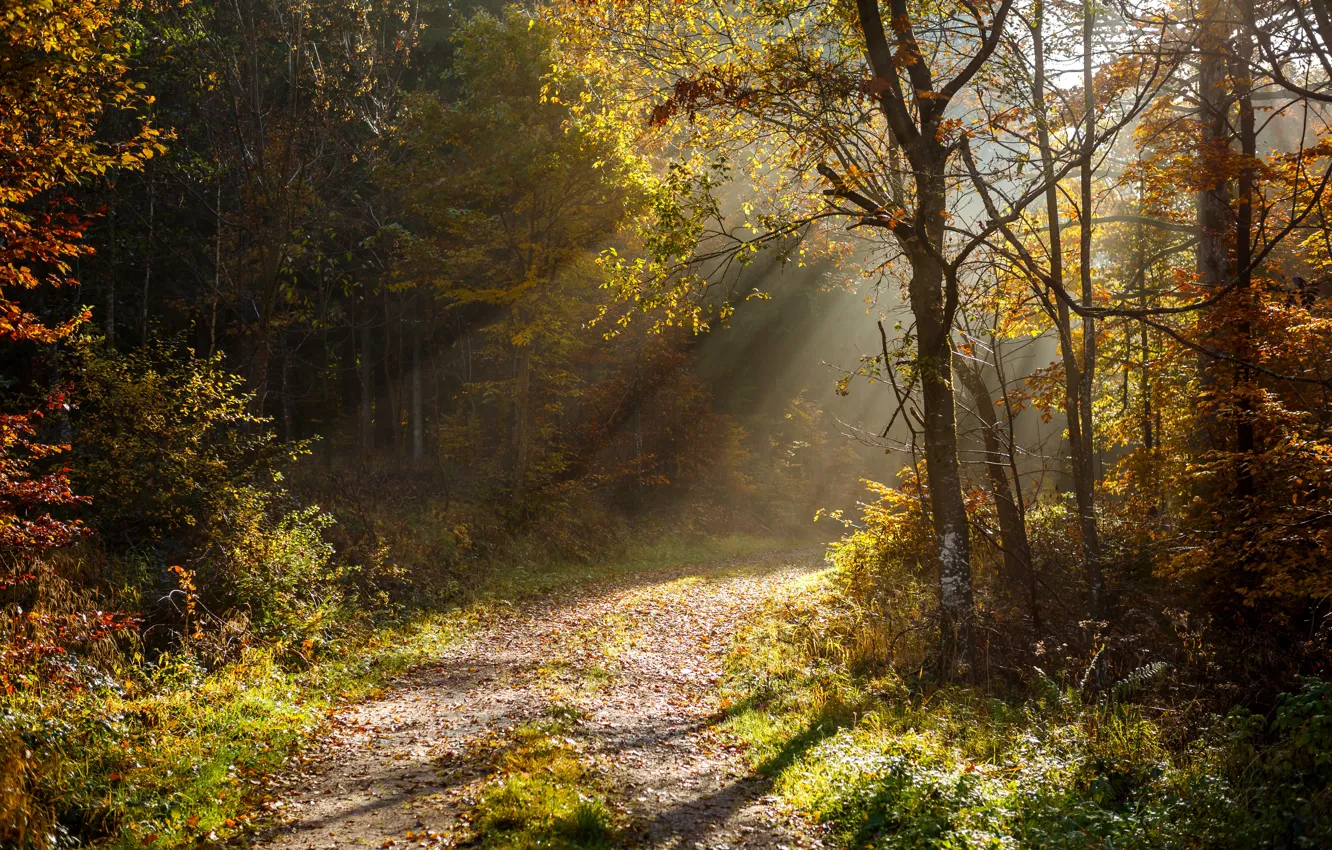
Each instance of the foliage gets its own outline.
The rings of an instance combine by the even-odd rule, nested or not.
[[[221,554],[205,564],[209,598],[226,607],[220,610],[244,612],[259,635],[277,640],[280,646],[303,647],[307,653],[347,616],[342,610],[345,572],[335,561],[334,547],[325,540],[324,532],[336,521],[317,507],[283,510],[272,493],[245,486],[230,492],[225,502],[219,506],[208,535]]]
[[[847,533],[829,546],[828,560],[836,566],[847,600],[854,600],[856,625],[848,631],[837,629],[852,658],[852,669],[888,663],[900,669],[920,668],[925,662],[930,642],[925,627],[937,614],[929,589],[938,566],[934,558],[933,535],[926,514],[923,482],[915,473],[904,469],[902,490],[873,482],[864,482],[876,500],[862,504],[858,520],[843,520],[839,513],[832,516],[850,526]],[[837,642],[830,632],[828,640]]]
[[[749,759],[773,778],[778,792],[831,829],[838,845],[885,847],[1053,847],[1232,848],[1321,845],[1332,833],[1325,811],[1332,791],[1321,739],[1332,712],[1325,681],[1310,680],[1296,693],[1279,698],[1273,721],[1240,710],[1210,720],[1210,729],[1186,748],[1170,749],[1170,717],[1157,717],[1130,698],[1132,684],[1161,675],[1159,667],[1125,679],[1126,687],[1098,696],[1084,691],[1082,670],[1033,674],[1024,692],[1004,699],[980,689],[951,688],[930,693],[916,692],[894,672],[854,673],[849,654],[820,651],[830,630],[859,629],[855,604],[840,592],[835,574],[823,576],[778,603],[746,633],[733,653],[724,692],[730,702],[728,728],[749,744]]]
[[[73,265],[93,252],[82,240],[87,222],[68,195],[82,181],[99,179],[113,170],[134,170],[162,150],[158,133],[141,114],[152,100],[127,79],[127,61],[118,3],[101,0],[8,3],[0,14],[4,27],[0,41],[0,163],[0,337],[13,349],[31,351],[35,344],[51,344],[67,336],[88,316],[84,309],[51,321],[35,311],[59,315],[47,306],[54,297],[50,290],[74,284]],[[33,591],[19,587],[37,577],[35,557],[78,539],[86,531],[79,520],[53,516],[48,510],[75,506],[86,501],[69,483],[69,465],[53,466],[52,459],[70,447],[38,439],[38,426],[46,411],[62,417],[69,408],[65,390],[46,386],[44,409],[24,413],[0,412],[0,544],[6,555],[8,574],[0,579],[0,591],[9,596]],[[79,629],[79,612],[57,622],[40,612],[6,609],[0,638],[1,678],[7,690],[13,687],[14,672],[46,656],[62,654],[67,630],[82,632],[126,627],[126,620],[96,612],[87,628]],[[134,129],[115,140],[100,131],[107,112],[130,114]],[[5,747],[6,770],[12,766],[13,753]]]
[[[68,479],[68,465],[46,472],[33,468],[44,460],[69,451],[69,445],[52,445],[35,441],[36,425],[45,413],[39,409],[27,414],[0,414],[0,547],[20,553],[33,554],[67,545],[85,532],[79,520],[62,521],[40,511],[58,506],[71,506],[87,502],[87,496],[76,495]],[[63,412],[68,406],[61,395],[47,399],[46,409]]]
[[[93,522],[104,534],[124,536],[135,542],[187,534],[218,511],[232,489],[250,484],[261,484],[279,460],[301,454],[304,445],[279,445],[266,420],[250,412],[251,400],[240,377],[223,369],[221,356],[201,357],[164,340],[123,354],[90,337],[80,339],[70,353],[70,366],[80,374],[73,423],[77,436],[73,474],[76,487],[92,496]]]
[[[0,752],[7,761],[0,793],[0,840],[13,847],[83,846],[92,842],[127,848],[149,843],[162,847],[189,847],[210,836],[243,836],[253,829],[260,793],[254,789],[260,779],[285,765],[301,743],[321,727],[329,709],[368,694],[405,667],[437,653],[452,640],[459,623],[433,619],[394,633],[352,635],[330,646],[308,665],[286,665],[269,649],[250,647],[234,663],[209,675],[188,653],[162,656],[150,667],[133,666],[119,678],[105,678],[70,694],[44,689],[20,691],[0,698]]]
[[[51,342],[69,334],[88,314],[84,312],[51,326],[16,300],[24,290],[70,285],[73,262],[92,251],[81,239],[87,224],[66,196],[80,181],[102,177],[112,170],[134,170],[163,150],[159,133],[141,115],[153,100],[127,78],[128,60],[119,3],[106,0],[6,3],[3,14],[4,34],[0,41],[0,100],[7,105],[0,117],[0,175],[0,338]],[[108,112],[130,113],[137,128],[121,140],[109,141],[99,134],[100,122]]]

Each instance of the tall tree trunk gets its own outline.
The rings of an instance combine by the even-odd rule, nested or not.
[[[1104,593],[1099,537],[1094,510],[1094,487],[1098,475],[1094,441],[1093,388],[1096,364],[1096,321],[1089,315],[1082,319],[1083,343],[1081,371],[1079,377],[1080,402],[1079,407],[1081,444],[1076,450],[1082,454],[1083,492],[1079,495],[1083,535],[1089,537],[1085,567],[1091,612],[1095,618],[1104,615]],[[1081,211],[1079,232],[1081,299],[1084,307],[1094,307],[1092,278],[1093,196],[1096,115],[1092,53],[1095,18],[1094,0],[1084,0],[1083,42],[1084,128],[1080,168]]]
[[[360,445],[363,459],[368,459],[374,448],[374,437],[373,422],[375,387],[373,360],[374,349],[373,310],[368,308],[368,299],[362,299],[359,305],[358,316],[360,344],[358,354],[358,368],[360,380]]]
[[[530,442],[530,390],[532,351],[530,345],[523,345],[517,350],[516,377],[516,387],[514,407],[515,428],[514,433],[514,500],[520,502],[524,495],[529,462]]]
[[[356,329],[353,312],[351,312],[352,321],[338,343],[339,361],[339,407],[343,417],[350,422],[357,414],[360,395],[359,367],[357,362]]]
[[[118,253],[116,242],[116,207],[112,205],[109,215],[109,237],[108,241],[109,255],[109,261],[104,328],[108,349],[114,350],[116,343],[116,296],[117,262]]]
[[[951,330],[960,295],[955,268],[945,263],[949,155],[955,150],[945,142],[945,121],[951,99],[970,81],[998,46],[1012,2],[1000,2],[974,56],[949,80],[936,79],[926,52],[920,48],[906,0],[891,0],[893,46],[889,42],[878,0],[856,0],[856,10],[869,62],[878,85],[878,106],[909,164],[915,186],[915,208],[909,223],[885,220],[882,205],[843,188],[843,195],[871,215],[865,222],[890,229],[911,265],[910,304],[916,322],[918,375],[922,398],[925,453],[933,526],[939,553],[940,611],[940,675],[952,679],[964,663],[970,676],[976,673],[973,594],[970,560],[970,537],[957,450],[955,398],[952,381]],[[838,194],[837,182],[829,194]]]
[[[262,416],[266,413],[269,389],[272,348],[272,342],[266,327],[260,325],[256,331],[255,347],[251,367],[252,376],[251,381],[254,391],[253,414]]]
[[[981,421],[987,479],[999,526],[1004,567],[1002,583],[1006,589],[1025,587],[1032,564],[1030,545],[1007,472],[1008,461],[1002,443],[993,400],[980,368],[955,357],[955,369],[974,402],[977,416]],[[1033,620],[1039,624],[1039,616],[1033,608]]]
[[[290,384],[290,362],[291,356],[287,336],[284,332],[281,337],[280,386],[280,404],[283,440],[289,443],[295,438],[294,431],[294,420],[292,408],[292,394]]]
[[[918,252],[911,257],[913,271],[910,286],[910,298],[918,329],[917,365],[922,395],[923,435],[933,529],[938,544],[941,630],[940,673],[947,680],[963,672],[967,677],[975,673],[974,599],[970,559],[970,531],[962,489],[962,478],[958,456],[955,402],[951,371],[951,327],[943,322],[944,272],[937,260],[930,254]],[[921,192],[922,202],[939,211],[937,221],[942,225],[943,180]]]
[[[1224,0],[1210,0],[1202,10],[1198,83],[1200,139],[1199,152],[1203,170],[1214,175],[1209,186],[1198,195],[1196,207],[1196,220],[1199,240],[1196,257],[1197,282],[1208,296],[1226,281],[1229,271],[1227,236],[1229,212],[1229,190],[1224,161],[1229,144],[1224,46],[1227,29],[1221,7]],[[1205,404],[1214,403],[1218,381],[1215,358],[1200,352],[1198,364],[1200,388],[1199,400]],[[1207,410],[1198,416],[1201,426],[1198,438],[1199,447],[1204,449],[1221,448],[1224,442],[1213,411]],[[1205,311],[1199,318],[1201,336],[1205,345],[1211,347],[1213,317]]]
[[[1144,450],[1150,453],[1154,450],[1155,440],[1153,430],[1153,392],[1150,380],[1150,362],[1151,358],[1149,330],[1147,323],[1139,323],[1139,344],[1141,363],[1139,372],[1140,390],[1142,394],[1141,419],[1141,440]],[[1149,306],[1148,283],[1148,272],[1146,259],[1145,228],[1141,219],[1136,226],[1135,242],[1137,272],[1139,292],[1139,307],[1145,311]],[[1138,197],[1138,212],[1140,219],[1147,214],[1143,206],[1143,193],[1145,188],[1140,181]]]
[[[376,345],[375,352],[378,375],[375,383],[374,426],[376,447],[382,450],[392,450],[396,445],[400,422],[396,416],[396,406],[393,399],[393,378],[391,347],[392,342],[386,306],[381,319],[375,341]]]
[[[1065,407],[1070,449],[1070,469],[1079,521],[1083,573],[1090,579],[1099,573],[1100,549],[1094,499],[1094,472],[1084,436],[1084,423],[1090,418],[1084,414],[1082,364],[1074,342],[1071,317],[1066,298],[1052,293],[1054,320],[1059,338],[1059,347],[1065,374]],[[1045,99],[1045,60],[1043,34],[1043,4],[1036,7],[1033,29],[1034,46],[1033,103],[1037,111],[1038,144],[1040,149],[1045,187],[1050,263],[1049,270],[1051,286],[1065,292],[1059,195]],[[1084,337],[1083,357],[1087,354]]]
[[[222,254],[222,209],[221,205],[222,191],[222,183],[219,178],[216,189],[215,218],[214,272],[213,285],[210,301],[209,332],[209,355],[210,359],[216,352],[216,344],[217,318],[219,303],[221,296]]]
[[[418,320],[412,327],[411,405],[410,415],[412,431],[412,458],[419,465],[425,458],[425,432],[424,419],[422,343],[423,325]]]
[[[1248,26],[1241,26],[1237,38],[1237,59],[1233,74],[1239,114],[1238,136],[1243,159],[1237,175],[1238,208],[1236,214],[1236,242],[1235,261],[1238,278],[1237,295],[1241,317],[1238,328],[1239,348],[1235,355],[1247,362],[1253,358],[1252,332],[1253,296],[1251,289],[1252,274],[1249,268],[1253,255],[1253,196],[1255,191],[1256,161],[1256,120],[1252,97],[1251,62],[1254,49],[1252,33]],[[1236,367],[1237,399],[1236,450],[1239,457],[1236,472],[1236,492],[1241,499],[1251,499],[1255,494],[1253,467],[1256,448],[1253,414],[1253,388],[1251,371],[1245,364]]]
[[[146,241],[144,276],[142,290],[140,325],[141,344],[147,344],[149,333],[149,317],[150,293],[155,242],[155,190],[154,169],[150,167],[148,173],[149,202],[148,213],[148,231]]]

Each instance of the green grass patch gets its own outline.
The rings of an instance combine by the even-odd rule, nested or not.
[[[1163,722],[1125,699],[1085,697],[1058,677],[1038,676],[1030,692],[997,698],[978,689],[957,687],[921,694],[888,670],[862,670],[852,654],[827,645],[843,602],[826,574],[780,599],[747,632],[729,660],[723,696],[729,706],[726,728],[746,742],[752,766],[772,777],[778,794],[831,829],[832,842],[847,848],[1141,848],[1147,850],[1332,846],[1332,684],[1312,680],[1282,700],[1271,720],[1237,710],[1196,731],[1187,747],[1167,749]]]
[[[476,843],[482,847],[509,850],[533,850],[547,847],[556,850],[600,850],[621,845],[621,827],[609,802],[604,778],[582,751],[573,734],[582,714],[570,705],[556,703],[545,720],[518,727],[498,760],[495,775],[488,783],[470,816]]]
[[[6,787],[6,806],[15,816],[28,819],[28,835],[51,834],[56,846],[86,843],[91,836],[112,847],[179,847],[207,838],[223,839],[246,831],[263,799],[263,777],[285,767],[333,709],[372,694],[386,679],[432,656],[454,640],[462,624],[459,617],[423,617],[411,625],[343,641],[309,664],[296,667],[263,648],[246,649],[237,663],[207,675],[186,656],[166,657],[136,680],[72,694],[41,695],[20,691],[0,699],[0,745],[23,746],[24,753],[0,753],[16,781]],[[41,802],[55,800],[54,812]]]

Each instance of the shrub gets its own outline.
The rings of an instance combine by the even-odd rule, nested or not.
[[[158,340],[130,353],[115,352],[90,336],[78,340],[70,354],[80,378],[76,396],[73,480],[77,491],[92,496],[91,522],[101,536],[132,544],[157,541],[161,536],[187,537],[215,508],[214,500],[227,489],[261,482],[275,464],[304,452],[304,444],[280,445],[268,427],[268,420],[249,413],[254,399],[242,389],[242,379],[224,370],[220,355],[205,359],[178,345]]]
[[[206,532],[216,554],[205,563],[206,577],[212,584],[208,594],[229,609],[245,611],[258,633],[287,645],[310,645],[344,617],[343,570],[337,565],[333,546],[325,539],[324,532],[334,524],[333,518],[315,506],[285,510],[279,506],[279,495],[250,486],[226,489]]]

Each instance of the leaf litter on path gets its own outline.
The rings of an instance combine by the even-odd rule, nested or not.
[[[405,674],[378,698],[334,715],[328,736],[284,784],[285,822],[273,829],[265,844],[273,850],[352,847],[448,847],[481,839],[470,827],[471,810],[514,729],[564,705],[575,705],[582,718],[568,744],[609,778],[617,807],[629,820],[620,842],[627,846],[689,850],[818,847],[819,831],[779,805],[765,780],[750,772],[736,743],[715,729],[721,710],[715,691],[724,658],[739,625],[784,584],[819,566],[818,553],[806,551],[653,571],[512,606],[444,655]]]

